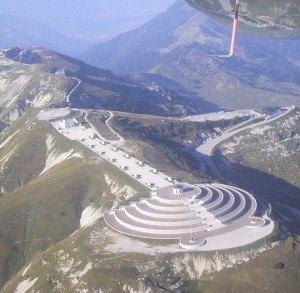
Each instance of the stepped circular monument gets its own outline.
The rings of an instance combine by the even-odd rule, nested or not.
[[[109,211],[104,214],[104,219],[108,226],[115,230],[125,234],[137,237],[153,239],[179,239],[181,248],[196,249],[205,245],[208,239],[215,236],[224,235],[228,235],[243,227],[259,228],[266,224],[265,220],[254,216],[257,206],[255,198],[249,193],[239,188],[222,184],[205,184],[197,185],[179,184],[161,188],[152,192],[150,198],[143,198],[138,202],[132,202],[127,206],[123,206],[118,209]]]

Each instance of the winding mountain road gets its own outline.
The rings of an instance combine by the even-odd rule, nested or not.
[[[105,122],[106,125],[112,133],[116,135],[117,138],[118,136],[119,140],[116,142],[120,145],[121,143],[122,145],[124,144],[124,140],[122,136],[117,133],[110,125],[109,123],[110,121],[114,116],[113,112],[110,111],[109,114],[110,112],[110,116]]]
[[[71,104],[70,101],[70,97],[74,92],[80,85],[82,82],[81,80],[75,77],[72,77],[72,79],[77,81],[77,83],[69,93],[66,98],[66,101],[70,107]]]
[[[257,122],[257,123],[248,124],[248,123],[258,118],[258,116],[254,116],[250,118],[250,119],[235,126],[225,131],[219,136],[215,138],[208,140],[197,148],[197,151],[204,155],[211,156],[212,153],[214,148],[220,143],[229,138],[245,130],[264,125],[275,121],[290,113],[294,108],[295,107],[288,107],[290,108],[285,108],[284,112],[273,114],[275,115],[268,116],[262,121]],[[247,125],[243,127],[246,123],[247,124],[249,125]]]
[[[213,173],[216,178],[220,180],[224,181],[224,179],[219,171],[211,159],[211,156],[215,147],[222,142],[239,133],[243,131],[267,124],[271,123],[289,114],[295,107],[290,107],[286,108],[285,107],[283,112],[278,113],[265,117],[265,120],[243,126],[244,125],[256,119],[255,115],[248,120],[237,125],[225,131],[219,136],[215,138],[208,140],[204,143],[198,147],[196,149],[200,156]]]

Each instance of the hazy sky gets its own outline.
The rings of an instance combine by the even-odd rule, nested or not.
[[[0,13],[12,15],[34,20],[44,24],[62,34],[76,38],[80,37],[81,39],[88,40],[95,42],[106,40],[120,33],[134,28],[144,23],[173,4],[177,0],[25,0],[0,0]]]

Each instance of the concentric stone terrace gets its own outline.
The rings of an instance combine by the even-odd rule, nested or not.
[[[245,226],[259,227],[264,225],[265,221],[259,218],[252,217],[257,207],[256,201],[252,195],[245,191],[236,187],[220,184],[205,184],[196,186],[190,185],[173,185],[156,190],[151,194],[151,198],[145,199],[141,199],[140,202],[132,202],[130,205],[121,207],[117,210],[112,210],[105,213],[104,218],[107,224],[112,228],[122,233],[138,237],[156,239],[179,239],[181,247],[186,248],[196,248],[205,244],[207,238],[231,232]]]

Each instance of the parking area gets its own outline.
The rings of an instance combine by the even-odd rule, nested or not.
[[[101,157],[108,161],[139,182],[151,189],[161,188],[169,185],[173,183],[171,178],[147,164],[138,160],[123,148],[116,147],[112,142],[102,139],[98,133],[95,133],[95,129],[91,128],[86,128],[81,126],[64,129],[59,128],[57,123],[53,122],[54,127],[65,136],[71,140],[77,140]]]

